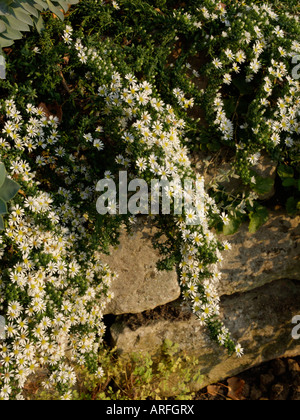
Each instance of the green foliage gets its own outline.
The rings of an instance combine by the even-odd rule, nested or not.
[[[250,233],[254,233],[264,224],[265,224],[269,217],[269,215],[268,211],[265,207],[260,205],[256,205],[254,209],[250,214],[250,220],[249,231]]]
[[[223,230],[223,234],[226,235],[232,235],[237,232],[240,227],[241,223],[241,219],[239,218],[234,218],[232,217],[227,225],[224,225]]]
[[[190,150],[215,156],[221,151],[231,156],[230,163],[243,184],[243,192],[228,195],[224,188],[221,194],[210,191],[220,206],[230,214],[232,220],[250,220],[251,202],[273,190],[274,180],[268,177],[262,178],[253,172],[253,157],[258,154],[267,154],[276,164],[287,158],[297,164],[298,135],[293,128],[287,132],[285,127],[277,140],[277,131],[273,127],[281,124],[282,116],[278,114],[278,107],[284,103],[289,93],[296,98],[294,82],[283,79],[277,66],[283,66],[285,76],[291,76],[293,68],[290,57],[297,52],[297,41],[299,37],[298,6],[296,1],[287,0],[288,8],[282,7],[282,2],[260,4],[249,0],[245,2],[232,2],[223,9],[222,4],[208,1],[201,2],[193,1],[178,5],[176,1],[124,0],[119,1],[120,10],[115,10],[107,5],[101,9],[93,0],[87,0],[79,4],[70,17],[73,26],[79,23],[82,29],[88,31],[95,38],[103,36],[112,41],[115,48],[122,47],[124,66],[129,65],[133,73],[137,72],[143,77],[153,81],[166,103],[170,103],[187,123],[188,146]],[[187,111],[176,102],[172,88],[180,88],[186,98],[194,98],[195,108]],[[266,76],[272,87],[272,95],[266,94]],[[275,35],[274,28],[278,26],[285,36]],[[286,105],[289,109],[297,108],[297,100]],[[233,83],[224,83],[224,77],[229,73]],[[220,60],[220,69],[213,64],[215,59]],[[216,97],[220,93],[220,106],[215,104]],[[232,127],[228,134],[223,126]],[[259,60],[258,69],[255,68],[255,59]],[[290,186],[293,181],[289,180],[284,183]],[[232,226],[225,230],[235,232]],[[229,50],[234,58],[226,55]],[[249,218],[245,218],[244,208]],[[259,46],[260,38],[264,42]],[[258,26],[263,36],[257,31]],[[275,75],[277,70],[279,78]]]
[[[0,49],[13,45],[14,41],[22,38],[24,32],[29,32],[31,27],[35,27],[40,32],[44,27],[42,13],[44,11],[50,11],[63,21],[64,17],[64,12],[68,12],[69,5],[78,3],[79,0],[5,0],[1,0],[0,9]]]
[[[15,196],[18,192],[20,188],[19,184],[17,183],[13,180],[8,177],[7,178],[7,174],[4,163],[0,163],[0,230],[4,230],[4,226],[3,215],[4,215],[8,213],[7,203],[15,197]]]
[[[99,363],[101,363],[101,378],[91,373],[85,368],[78,368],[77,372],[79,379],[76,389],[72,393],[72,400],[166,400],[171,398],[175,400],[191,400],[195,396],[191,389],[200,388],[203,376],[199,373],[199,361],[194,357],[188,356],[185,352],[179,351],[179,346],[169,340],[165,340],[160,350],[155,356],[148,353],[134,353],[124,356],[119,356],[116,348],[112,349],[103,346],[99,353]],[[44,391],[36,377],[36,381],[31,385],[35,387],[35,394],[24,392],[29,400],[54,400],[58,398],[58,394],[54,392]]]
[[[256,176],[255,179],[255,184],[253,185],[253,189],[257,194],[262,195],[268,194],[274,187],[274,179],[270,178],[260,177],[262,176]]]
[[[160,353],[155,356],[145,353],[135,353],[127,356],[118,357],[116,348],[112,350],[104,349],[99,354],[104,375],[100,380],[94,376],[84,373],[83,378],[80,391],[75,393],[75,399],[86,400],[165,400],[171,397],[177,400],[187,400],[192,399],[191,385],[201,386],[202,377],[199,372],[197,359],[179,351],[178,345],[166,339],[162,346]]]
[[[283,186],[285,190],[286,201],[285,203],[288,214],[293,216],[300,213],[300,175],[299,168],[294,168],[286,164],[281,164],[278,168],[277,172],[281,180]]]

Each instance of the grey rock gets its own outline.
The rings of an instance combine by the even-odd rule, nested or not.
[[[231,236],[220,236],[220,240],[227,240],[232,246],[231,250],[223,253],[224,260],[220,269],[222,273],[222,279],[219,286],[219,294],[221,295],[247,291],[259,287],[263,285],[283,278],[287,279],[300,280],[300,216],[290,217],[282,212],[271,212],[268,222],[264,225],[254,234],[250,234],[248,230],[248,225],[244,224],[237,233]]]
[[[156,228],[143,219],[135,225],[132,237],[125,232],[121,234],[120,245],[118,249],[112,250],[111,255],[101,255],[100,258],[102,262],[109,265],[113,272],[117,273],[120,276],[113,282],[110,290],[114,293],[114,297],[105,310],[105,314],[113,314],[117,315],[127,313],[138,313],[148,310],[175,300],[180,296],[181,292],[178,281],[178,277],[175,268],[171,271],[158,271],[156,267],[157,262],[162,258],[159,252],[153,248],[153,240]]]
[[[111,328],[112,344],[117,346],[119,353],[124,356],[133,352],[157,354],[166,339],[178,344],[181,351],[198,358],[200,372],[203,376],[201,388],[236,375],[250,368],[271,360],[282,357],[293,357],[300,354],[300,340],[293,340],[291,334],[293,326],[291,319],[299,312],[300,302],[300,283],[287,280],[280,280],[248,292],[222,297],[221,304],[224,322],[231,332],[234,339],[238,340],[246,351],[242,358],[231,356],[208,337],[206,329],[200,326],[198,320],[191,312],[187,320],[179,317],[158,319],[153,316],[149,319],[145,318],[144,323],[139,320],[139,324],[134,328],[120,318]]]
[[[248,233],[248,225],[244,224],[236,234],[231,236],[220,236],[219,240],[228,240],[232,246],[231,250],[223,253],[223,261],[221,266],[222,278],[218,290],[220,296],[248,291],[283,278],[296,280],[300,280],[300,216],[291,217],[281,212],[271,212],[269,221],[254,234]],[[134,229],[133,237],[123,232],[119,249],[112,251],[111,255],[101,255],[102,261],[110,266],[113,271],[119,274],[119,278],[113,282],[112,289],[115,298],[109,303],[105,313],[119,314],[130,313],[139,313],[176,300],[181,295],[176,271],[166,272],[157,271],[156,264],[161,257],[158,251],[153,249],[153,237],[157,229],[142,217]]]

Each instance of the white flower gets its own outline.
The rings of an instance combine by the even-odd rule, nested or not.
[[[259,152],[255,154],[250,156],[249,158],[248,156],[248,160],[252,165],[256,165],[258,163],[261,156],[261,155]]]
[[[255,58],[255,59],[251,61],[250,66],[250,68],[254,71],[252,72],[257,73],[261,67],[261,63]]]
[[[99,139],[95,139],[93,143],[94,147],[96,147],[99,151],[104,149],[104,145],[102,141]]]
[[[142,172],[146,170],[147,168],[147,162],[145,158],[140,158],[136,161],[136,165],[139,170],[140,171]]]
[[[273,35],[274,33],[277,37],[281,38],[284,38],[284,31],[279,27],[281,26],[276,26],[274,30],[273,31]]]
[[[120,8],[120,7],[116,1],[114,0],[112,0],[112,4],[114,8],[114,9],[119,10]]]
[[[235,58],[235,54],[233,54],[233,53],[230,49],[226,49],[225,52],[226,56],[228,57],[230,61],[233,61]]]
[[[232,80],[232,78],[230,74],[228,73],[226,73],[223,78],[223,82],[228,85],[230,85]]]
[[[291,147],[294,145],[294,142],[292,138],[291,137],[287,137],[285,140],[285,142],[286,146],[290,148]]]
[[[242,356],[244,353],[244,351],[240,344],[238,344],[237,346],[236,344],[235,350],[237,357],[242,357]]]
[[[224,212],[223,212],[220,217],[221,217],[222,221],[224,224],[224,225],[228,225],[230,223],[230,219],[228,215]]]
[[[218,69],[222,68],[223,66],[222,61],[217,58],[216,57],[213,61],[213,65]]]
[[[227,241],[224,241],[223,244],[225,250],[231,250],[232,249],[232,245]]]

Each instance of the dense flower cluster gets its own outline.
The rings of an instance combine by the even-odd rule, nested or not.
[[[42,109],[28,103],[24,115],[18,110],[15,101],[5,100],[4,111],[6,118],[2,131],[0,155],[8,170],[9,175],[18,181],[22,187],[21,191],[10,210],[5,231],[1,234],[1,250],[2,264],[0,297],[1,307],[0,313],[4,312],[6,323],[6,339],[0,344],[0,399],[22,398],[20,393],[30,375],[35,373],[40,367],[49,369],[49,376],[45,383],[46,388],[52,387],[59,390],[63,398],[70,398],[69,389],[77,382],[73,364],[90,365],[95,372],[98,368],[97,361],[97,353],[105,328],[102,320],[104,307],[112,297],[107,290],[114,276],[106,265],[102,265],[87,243],[84,252],[79,249],[80,240],[87,240],[88,234],[86,226],[87,222],[85,215],[80,213],[80,206],[72,206],[72,195],[75,190],[59,187],[53,182],[50,193],[42,190],[40,181],[41,177],[39,171],[47,166],[59,177],[63,177],[66,187],[74,182],[74,173],[80,174],[89,180],[87,168],[76,162],[76,156],[72,155],[65,157],[66,151],[60,143],[58,119],[52,116],[47,117]],[[90,191],[82,190],[82,200],[90,198]]]
[[[123,141],[123,152],[116,157],[116,162],[120,165],[119,169],[132,170],[132,177],[137,174],[149,182],[153,179],[160,181],[168,180],[167,192],[173,200],[173,205],[181,196],[191,205],[186,207],[183,215],[176,216],[177,234],[181,241],[179,264],[181,274],[180,281],[183,291],[183,296],[191,303],[193,311],[199,319],[201,325],[214,326],[214,334],[220,344],[240,355],[244,352],[239,345],[235,345],[231,339],[229,332],[219,319],[220,314],[217,287],[221,278],[221,274],[218,267],[222,260],[221,251],[231,249],[228,243],[221,244],[212,233],[210,229],[210,219],[219,218],[224,224],[228,223],[228,218],[225,213],[221,213],[214,201],[205,191],[203,177],[194,173],[188,154],[188,150],[183,144],[185,121],[177,117],[173,108],[169,105],[164,103],[151,84],[146,81],[139,82],[135,76],[131,74],[122,75],[112,67],[112,74],[107,74],[107,83],[98,87],[98,96],[103,99],[99,104],[99,109],[103,108],[103,114],[114,118],[113,131],[104,127],[104,134],[118,142]],[[80,39],[75,44],[79,59],[85,54],[86,62],[92,66],[94,73],[102,70],[104,57],[93,48],[87,49]],[[183,187],[183,181],[187,178],[195,181],[188,192]]]
[[[215,66],[220,68],[218,72],[219,78],[223,73],[223,83],[230,84],[235,74],[240,74],[242,65],[246,83],[250,83],[262,68],[266,71],[257,92],[257,97],[253,103],[255,107],[255,116],[247,120],[249,127],[241,127],[250,134],[251,129],[251,140],[264,138],[266,142],[265,147],[292,147],[299,132],[299,98],[298,94],[300,87],[299,82],[291,77],[287,67],[286,60],[290,60],[295,55],[300,52],[300,42],[288,40],[284,43],[285,32],[276,23],[279,17],[266,5],[257,6],[250,8],[256,15],[254,31],[242,31],[239,43],[240,50],[236,45],[236,51],[227,48],[221,56],[222,58]],[[215,109],[217,114],[216,123],[222,133],[224,140],[234,140],[234,132],[232,123],[226,116],[221,91],[224,85],[220,84],[216,91]],[[248,7],[239,18],[243,21],[248,11]],[[272,62],[266,64],[264,58],[267,54]],[[275,93],[279,85],[283,96]],[[260,28],[264,24],[263,33]],[[237,144],[241,149],[243,144]],[[269,36],[264,35],[269,32]]]
[[[206,64],[209,85],[199,100],[206,110],[211,119],[210,124],[215,127],[220,139],[236,148],[238,160],[250,168],[258,162],[257,158],[264,150],[273,156],[283,153],[289,154],[299,150],[299,103],[300,82],[293,74],[293,58],[300,55],[299,30],[299,16],[292,14],[283,7],[275,12],[273,7],[268,3],[256,4],[249,2],[237,2],[228,6],[217,1],[206,0],[201,7],[194,8],[188,19],[190,27],[200,22],[206,37],[200,48],[209,51],[208,56],[210,61]],[[256,182],[249,171],[238,171],[246,183]],[[186,20],[186,13],[180,10],[175,13],[177,20]],[[174,91],[181,91],[181,97],[184,97],[184,88],[180,87]],[[194,45],[194,53],[199,47],[199,42]]]

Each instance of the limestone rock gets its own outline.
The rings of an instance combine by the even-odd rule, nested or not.
[[[232,246],[231,250],[223,253],[224,260],[220,269],[222,273],[222,278],[219,288],[219,294],[221,295],[247,291],[261,286],[267,283],[278,280],[283,278],[296,280],[300,280],[300,216],[290,217],[283,213],[272,212],[269,221],[264,225],[254,234],[249,233],[247,224],[243,225],[235,235],[225,237],[221,236],[220,239],[229,241]]]
[[[300,216],[291,217],[281,212],[271,212],[269,221],[254,234],[248,233],[248,224],[244,224],[236,234],[231,236],[220,236],[221,240],[228,240],[232,246],[231,250],[223,253],[224,259],[220,268],[222,276],[218,291],[220,296],[252,290],[263,285],[283,278],[295,280],[300,280]],[[118,250],[112,250],[111,256],[101,255],[102,262],[108,263],[112,270],[119,274],[119,278],[111,286],[115,296],[107,308],[105,313],[119,314],[130,313],[139,313],[176,300],[180,295],[180,291],[176,271],[162,272],[156,270],[156,263],[161,258],[158,251],[154,250],[152,241],[156,228],[142,218],[135,228],[133,237],[124,232],[121,237],[121,244]]]
[[[291,335],[293,327],[292,318],[300,312],[300,283],[289,280],[280,280],[248,292],[222,297],[221,304],[224,322],[231,332],[234,339],[239,341],[245,350],[245,355],[241,358],[231,356],[208,337],[205,328],[199,326],[199,322],[193,314],[171,317],[164,316],[160,318],[153,315],[154,311],[125,318],[121,317],[111,328],[113,344],[117,346],[119,353],[125,355],[133,352],[158,353],[163,343],[167,339],[179,345],[180,350],[198,358],[200,372],[203,376],[201,387],[224,380],[225,378],[234,376],[252,367],[279,357],[293,357],[300,354],[300,340],[294,340]],[[138,322],[134,322],[134,317],[138,317]],[[167,306],[173,307],[174,303]]]
[[[135,226],[133,237],[123,231],[120,241],[120,245],[118,249],[112,251],[111,255],[101,255],[101,260],[109,265],[113,272],[117,273],[120,276],[112,284],[111,290],[114,294],[114,297],[105,310],[105,314],[111,314],[138,313],[148,310],[175,300],[180,296],[181,292],[178,281],[176,270],[168,271],[158,271],[155,266],[161,257],[158,251],[154,250],[152,240],[157,229],[143,220]]]

